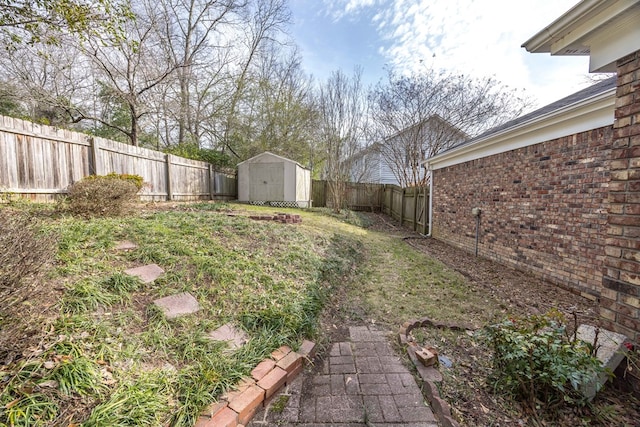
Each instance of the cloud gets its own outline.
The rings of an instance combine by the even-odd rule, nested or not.
[[[578,77],[587,73],[586,59],[558,58],[543,58],[544,54],[529,54],[520,45],[573,6],[576,0],[537,0],[533,2],[506,0],[449,0],[445,1],[423,0],[323,0],[335,20],[348,19],[365,14],[372,16],[381,40],[377,51],[391,65],[407,71],[418,71],[426,66],[451,70],[480,77],[493,76],[510,86],[529,89],[546,103],[586,85],[585,80]],[[544,63],[543,67],[535,67],[536,62]],[[544,78],[540,78],[540,73],[549,73]],[[557,93],[558,88],[564,88],[563,92]],[[531,59],[527,56],[540,57]]]
[[[327,13],[336,21],[337,21],[346,17],[350,17],[354,15],[358,15],[361,11],[373,8],[385,2],[381,0],[322,0],[327,9]]]

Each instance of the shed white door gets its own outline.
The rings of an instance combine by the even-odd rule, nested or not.
[[[249,197],[251,201],[284,201],[284,163],[256,163],[249,165],[250,186],[249,191]]]

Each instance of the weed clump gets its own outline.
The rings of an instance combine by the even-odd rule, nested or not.
[[[559,311],[552,311],[544,315],[521,318],[512,318],[486,328],[482,335],[493,351],[493,368],[489,380],[496,391],[503,392],[522,402],[536,415],[538,410],[542,409],[546,417],[554,418],[565,405],[584,406],[589,402],[582,389],[587,384],[603,370],[599,361],[593,354],[594,346],[579,339],[568,332],[564,317]]]
[[[36,279],[42,271],[44,266],[52,260],[55,252],[55,239],[53,235],[42,232],[35,218],[24,213],[7,208],[0,210],[0,249],[0,296],[6,301],[12,300],[21,301],[32,292],[37,283]]]
[[[137,201],[137,194],[143,186],[143,178],[137,175],[119,174],[112,173],[103,176],[93,175],[85,178],[70,186],[68,192],[68,208],[73,214],[85,216],[119,216],[128,213]]]

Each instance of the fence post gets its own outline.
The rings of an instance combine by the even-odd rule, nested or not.
[[[402,188],[401,196],[400,201],[401,199],[400,210],[400,226],[404,225],[403,224],[404,219],[404,215],[405,195],[405,188]]]
[[[413,223],[413,231],[417,231],[418,229],[418,205],[419,187],[415,186],[413,189],[414,197],[414,210],[413,214],[414,218]]]
[[[424,211],[423,218],[424,223],[423,226],[423,235],[426,235],[428,227],[429,221],[428,201],[428,197],[427,186],[425,186],[424,189],[424,194],[423,201],[424,199],[423,213]]]
[[[94,137],[89,137],[89,175],[98,175],[98,160],[97,151],[99,150],[98,143]]]
[[[214,184],[214,177],[212,171],[212,165],[208,163],[208,185],[210,200],[214,200],[214,191],[215,193]]]
[[[171,154],[166,154],[166,183],[167,199],[168,201],[172,200],[173,196],[172,194],[171,175]]]

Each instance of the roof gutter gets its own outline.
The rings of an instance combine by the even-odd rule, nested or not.
[[[600,0],[583,0],[535,35],[521,45],[524,48],[529,52],[534,53],[552,53],[551,50],[552,43],[565,35],[560,33],[573,23],[583,20],[590,14],[601,7],[605,3]]]

